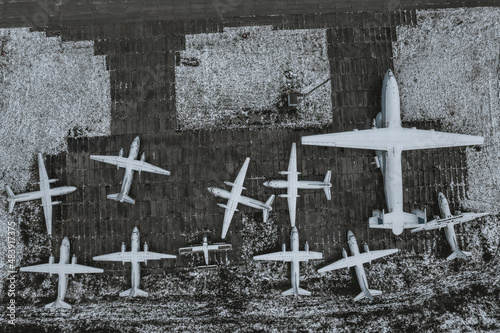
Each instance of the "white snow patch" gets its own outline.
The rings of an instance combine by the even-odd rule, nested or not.
[[[417,25],[413,27],[409,26],[399,26],[397,32],[398,40],[393,44],[394,64],[400,90],[402,114],[405,121],[418,121],[429,120],[441,123],[445,131],[485,136],[485,143],[480,152],[472,148],[467,148],[468,192],[459,192],[463,208],[476,211],[488,211],[497,215],[500,211],[500,137],[500,65],[500,8],[463,8],[459,9],[427,10],[417,12]],[[497,217],[489,228],[491,232],[489,243],[497,244],[500,238]]]
[[[199,34],[186,36],[186,50],[180,53],[180,65],[175,67],[176,83],[176,104],[178,128],[184,130],[232,128],[250,127],[254,124],[269,126],[299,127],[324,125],[332,122],[331,83],[323,85],[306,98],[299,98],[299,105],[295,114],[281,110],[279,104],[283,95],[290,90],[306,93],[330,76],[326,37],[326,29],[300,30],[273,30],[271,26],[226,28],[224,33]],[[246,39],[241,37],[244,32],[250,36]]]
[[[4,189],[7,184],[17,193],[25,190],[32,176],[30,169],[37,153],[56,154],[65,151],[68,137],[109,135],[111,115],[110,81],[104,56],[94,56],[93,42],[62,42],[60,37],[47,37],[43,32],[31,32],[26,27],[15,29],[0,29],[0,113],[0,188]],[[1,290],[6,270],[7,223],[13,221],[17,226],[23,217],[8,214],[6,197],[2,194],[0,212],[0,236],[4,241],[0,242],[0,268],[2,275],[0,282]],[[23,255],[18,242],[17,264]]]

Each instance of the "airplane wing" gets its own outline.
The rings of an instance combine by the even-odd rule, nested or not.
[[[48,181],[49,179],[44,163],[44,161],[41,153],[38,153],[38,163],[39,173],[40,183]]]
[[[51,235],[52,233],[52,203],[49,196],[47,200],[45,197],[42,197],[42,206],[44,213],[45,220],[48,234]]]
[[[249,164],[250,158],[247,157],[244,162],[244,163],[237,176],[234,183],[234,188],[242,188],[245,178],[246,174]],[[241,189],[240,192],[241,194]]]
[[[93,260],[100,261],[109,261],[126,262],[130,262],[133,258],[140,262],[151,260],[168,259],[172,259],[177,257],[174,255],[165,254],[153,252],[147,251],[149,252],[139,251],[133,253],[129,251],[127,252],[117,252],[109,254],[93,257]]]
[[[298,259],[300,261],[305,261],[313,259],[323,259],[323,254],[319,252],[307,251],[282,251],[278,252],[255,256],[254,255],[253,260],[272,261],[280,261],[289,262],[294,259]]]
[[[409,150],[452,147],[483,144],[484,138],[480,136],[476,136],[441,132],[430,130],[421,130],[409,128],[376,128],[365,130],[356,130],[349,132],[332,133],[328,134],[301,137],[302,144],[309,145],[340,147],[375,150],[389,150],[394,147],[398,147],[402,150]]]
[[[184,254],[194,252],[202,252],[203,250],[203,246],[191,246],[193,247],[189,247],[179,248],[179,254]]]
[[[225,238],[226,235],[230,225],[232,219],[234,215],[235,209],[226,208],[225,210],[223,223],[222,238]]]
[[[138,171],[143,171],[148,172],[165,175],[170,175],[170,172],[166,170],[148,163],[147,162],[139,161],[136,160],[131,166],[133,170]]]
[[[128,159],[123,157],[117,156],[97,155],[90,155],[90,158],[97,161],[114,165],[124,168],[126,167]]]
[[[30,272],[47,273],[55,274],[60,273],[70,274],[89,273],[102,273],[103,269],[96,268],[88,266],[77,264],[41,264],[39,265],[29,266],[20,268],[20,271]]]
[[[395,253],[399,251],[398,249],[390,249],[386,250],[382,250],[366,252],[355,256],[351,256],[337,261],[318,270],[320,273],[324,272],[343,268],[347,268],[355,266],[358,264],[363,264],[382,257]]]
[[[232,245],[230,244],[211,244],[213,245],[208,245],[208,250],[213,250],[211,251],[220,250],[228,250],[232,249]]]
[[[462,223],[471,221],[481,217],[489,215],[489,213],[462,213],[461,215],[452,217],[447,219],[437,219],[430,221],[425,224],[410,231],[413,233],[426,230],[424,231],[439,229],[446,227],[447,225],[451,223],[454,225]]]

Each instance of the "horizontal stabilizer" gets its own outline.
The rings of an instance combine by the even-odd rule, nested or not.
[[[326,175],[324,181],[323,181],[324,183],[329,185],[328,187],[324,187],[323,189],[327,198],[327,200],[331,200],[331,189],[330,191],[331,184],[330,179],[331,181],[331,171],[329,170]]]
[[[8,195],[8,199],[7,199],[9,203],[9,213],[12,213],[14,208],[15,202],[16,202],[14,198],[15,195],[14,194],[10,187],[7,184],[6,189]]]
[[[71,309],[72,307],[71,305],[61,300],[57,300],[57,301],[45,305],[45,308],[49,308],[53,310],[55,310],[60,308],[67,309]]]
[[[269,212],[271,209],[264,208],[263,211],[263,221],[266,222],[268,221],[269,213]],[[266,201],[265,206],[271,207],[272,203],[273,203],[275,196],[276,195],[271,195],[271,197]]]
[[[471,252],[463,251],[457,249],[457,250],[450,255],[445,259],[448,261],[450,261],[454,259],[459,258],[465,260],[467,260],[472,254]]]
[[[148,295],[148,293],[140,289],[136,288],[133,288],[129,289],[120,293],[119,296],[122,297],[131,297],[140,296],[147,297]]]
[[[404,212],[388,213],[383,213],[385,211],[373,210],[373,216],[369,218],[369,228],[387,229],[391,229],[395,235],[400,235],[404,229],[415,228],[423,225],[418,223],[420,218],[417,215]]]
[[[370,300],[371,301],[373,300],[373,296],[377,296],[382,294],[382,291],[369,289],[364,291],[363,291],[354,298],[354,302],[358,301],[364,298],[366,298]]]
[[[126,202],[131,204],[135,204],[135,200],[130,197],[127,195],[119,193],[115,193],[117,194],[111,194],[106,197],[109,199],[110,199],[121,202]]]
[[[311,294],[312,293],[308,291],[298,287],[296,291],[294,288],[292,288],[283,292],[282,291],[282,296],[288,296],[299,295],[310,296]]]
[[[278,196],[282,198],[288,198],[292,197],[291,195],[287,194],[279,194]],[[295,197],[300,197],[300,195],[295,195]]]

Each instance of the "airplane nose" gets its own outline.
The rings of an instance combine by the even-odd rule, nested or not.
[[[67,236],[66,235],[63,239],[62,244],[66,246],[69,246],[69,240]]]
[[[263,183],[264,186],[269,187],[270,185],[270,181],[267,181]]]
[[[212,187],[208,187],[208,191],[212,193],[214,192],[214,188]]]
[[[348,230],[347,235],[348,239],[351,239],[349,238],[354,237],[354,235],[352,231]]]
[[[389,76],[393,76],[393,73],[391,69],[388,69],[386,74]]]
[[[133,233],[138,233],[139,231],[137,226],[135,226],[133,230]]]

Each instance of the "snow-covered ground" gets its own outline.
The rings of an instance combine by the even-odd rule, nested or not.
[[[296,112],[283,110],[279,105],[282,97],[289,89],[305,93],[326,80],[330,76],[326,37],[326,29],[306,30],[273,30],[271,26],[251,27],[225,28],[223,33],[199,34],[186,36],[186,50],[180,53],[180,64],[175,68],[176,82],[176,103],[178,128],[182,130],[236,128],[265,125],[270,126],[300,127],[323,125],[332,122],[331,97],[331,83],[323,85],[306,98],[299,98],[299,105]],[[241,37],[243,33],[249,34],[247,39]]]
[[[488,211],[496,215],[500,213],[500,32],[500,8],[464,8],[458,9],[417,11],[417,26],[399,26],[397,32],[398,41],[393,46],[395,73],[400,89],[402,114],[405,121],[432,121],[439,122],[445,131],[485,136],[485,146],[479,151],[473,148],[467,148],[467,160],[468,176],[466,182],[466,191],[458,191],[461,207],[454,207],[459,210]],[[500,238],[498,218],[486,219],[479,229],[488,242],[491,252],[496,252]],[[448,184],[452,190],[456,184]]]
[[[0,29],[0,112],[0,188],[4,191],[6,184],[10,185],[15,193],[26,190],[29,183],[37,183],[38,172],[33,175],[32,171],[37,169],[36,153],[56,154],[66,150],[67,137],[109,135],[111,115],[110,79],[106,66],[104,56],[94,56],[93,42],[62,42],[60,37],[47,37],[41,32],[31,32],[26,28],[22,29]],[[27,221],[20,213],[24,210],[18,204],[13,215],[8,214],[6,196],[3,192],[1,196],[0,215],[0,269],[2,273],[0,280],[0,290],[4,280],[7,237],[7,222],[16,221],[19,238],[19,226],[22,220]],[[17,260],[22,257],[22,249],[18,243]]]

